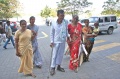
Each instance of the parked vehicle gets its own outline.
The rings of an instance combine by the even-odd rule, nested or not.
[[[117,19],[118,24],[120,24],[120,18]]]
[[[94,27],[94,23],[97,22],[99,23],[99,26],[100,32],[104,31],[108,33],[109,35],[113,33],[114,29],[118,28],[117,21],[117,17],[114,15],[103,15],[101,16],[93,16],[89,18],[90,26]]]

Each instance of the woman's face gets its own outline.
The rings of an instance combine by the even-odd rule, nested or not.
[[[89,26],[89,20],[85,20],[84,24],[85,22],[85,26]]]
[[[77,23],[78,22],[78,18],[77,17],[73,17],[72,20],[73,23]]]
[[[35,18],[31,18],[30,21],[31,24],[34,24],[35,22]]]
[[[22,21],[20,25],[22,29],[25,29],[27,25],[27,24],[24,20],[23,23]]]

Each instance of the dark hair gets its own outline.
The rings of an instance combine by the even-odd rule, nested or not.
[[[32,18],[36,19],[34,18],[36,17],[32,16],[28,19],[31,20]]]
[[[57,15],[62,14],[64,14],[64,10],[58,10],[57,13]]]
[[[6,22],[7,24],[11,22],[9,21]]]
[[[85,19],[84,22],[85,23],[87,21],[89,21],[89,19]]]
[[[75,18],[78,22],[79,20],[79,19],[78,15],[73,15],[72,18]]]
[[[100,23],[96,22],[93,24],[99,26],[99,24]]]
[[[26,20],[20,20],[20,26],[22,22],[26,22]]]

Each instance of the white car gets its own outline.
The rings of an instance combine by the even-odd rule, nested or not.
[[[108,33],[109,35],[113,33],[114,29],[118,28],[117,21],[117,17],[114,15],[103,15],[101,16],[93,16],[89,18],[90,26],[94,27],[94,23],[97,22],[99,23],[99,26],[100,32],[104,31]]]

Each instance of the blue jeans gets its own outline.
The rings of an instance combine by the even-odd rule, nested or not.
[[[14,46],[15,46],[13,38],[13,36],[10,36],[5,43],[4,47],[6,48],[7,45],[10,40],[11,40],[11,41],[13,45]]]

